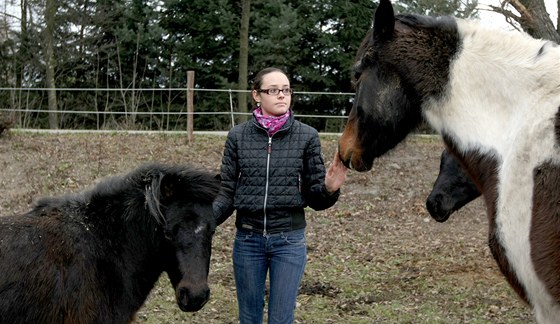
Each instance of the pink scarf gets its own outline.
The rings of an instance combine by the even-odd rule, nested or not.
[[[290,109],[282,115],[278,116],[266,116],[262,114],[262,108],[258,107],[252,111],[257,120],[259,124],[268,130],[269,137],[277,132],[286,122],[290,116]]]

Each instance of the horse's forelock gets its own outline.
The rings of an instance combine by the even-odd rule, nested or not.
[[[217,194],[220,186],[220,181],[211,174],[205,171],[185,166],[168,166],[154,165],[152,166],[147,166],[144,173],[141,177],[143,179],[146,205],[150,212],[159,224],[165,224],[166,220],[161,211],[163,200],[173,197],[181,197],[181,199],[188,199],[195,202],[211,203]]]
[[[163,178],[164,174],[160,172],[156,172],[152,174],[151,182],[145,185],[145,198],[146,204],[151,214],[157,222],[159,224],[165,224],[166,222],[165,218],[161,210],[161,204],[160,200],[161,194],[161,182]]]
[[[220,180],[215,178],[216,177],[204,171],[196,170],[190,170],[186,177],[185,181],[188,181],[188,193],[194,198],[198,201],[209,202],[213,201],[219,190],[220,186]]]

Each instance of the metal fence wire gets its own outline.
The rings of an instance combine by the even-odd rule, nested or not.
[[[160,88],[123,89],[106,88],[0,88],[0,113],[7,115],[14,121],[14,128],[37,129],[102,130],[185,131],[189,117],[193,118],[195,131],[227,131],[237,123],[247,119],[251,112],[240,112],[237,96],[238,92],[250,92],[241,90],[227,89]],[[350,109],[354,93],[320,92],[304,92],[295,90],[292,100],[292,106],[296,118],[314,127],[321,132],[341,132],[346,122],[347,114]],[[50,90],[55,90],[57,100],[56,109],[48,109],[48,94]],[[187,109],[187,91],[195,92],[194,108]],[[55,116],[56,124],[53,128],[52,118],[49,122],[49,116]],[[250,111],[250,103],[247,103],[247,111]]]

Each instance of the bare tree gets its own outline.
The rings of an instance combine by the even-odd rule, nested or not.
[[[241,3],[242,9],[240,31],[240,41],[239,60],[238,83],[238,100],[238,107],[239,112],[247,113],[247,93],[243,91],[247,89],[248,76],[248,40],[250,16],[250,0],[242,0]],[[246,115],[241,115],[238,119],[240,121],[246,121]]]
[[[52,129],[58,129],[58,115],[52,111],[57,111],[57,98],[55,78],[55,69],[54,46],[55,17],[58,6],[56,2],[58,0],[46,0],[45,15],[46,28],[44,32],[44,44],[43,44],[45,56],[46,70],[46,81],[48,97],[49,123],[49,127]]]
[[[506,19],[509,24],[518,29],[520,27],[531,36],[538,38],[548,39],[560,43],[560,29],[557,29],[560,24],[558,24],[559,20],[557,20],[557,27],[556,29],[546,9],[544,0],[502,0],[499,7],[490,5],[491,11],[502,14]],[[560,0],[558,2],[560,5]]]

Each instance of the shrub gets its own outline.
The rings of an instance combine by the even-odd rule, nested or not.
[[[3,113],[0,113],[0,136],[2,136],[5,130],[6,131],[7,131],[14,126],[15,122],[13,118],[7,114]]]

